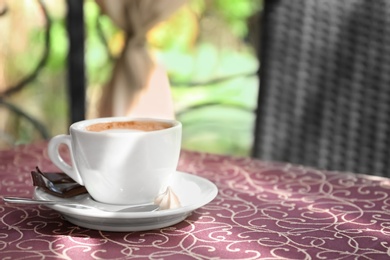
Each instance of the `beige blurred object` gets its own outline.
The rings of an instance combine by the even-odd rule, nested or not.
[[[110,81],[104,86],[98,110],[98,116],[102,117],[107,116],[121,116],[126,115],[145,116],[174,117],[169,82],[163,68],[152,60],[149,54],[146,44],[146,33],[155,25],[166,18],[188,0],[118,0],[114,1],[104,0],[96,0],[104,14],[108,15],[119,28],[123,29],[126,35],[125,44],[122,51],[115,64]],[[158,103],[154,101],[157,97]],[[148,111],[142,109],[147,107]],[[161,105],[166,107],[159,107]]]

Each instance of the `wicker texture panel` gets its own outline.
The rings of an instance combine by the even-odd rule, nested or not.
[[[365,0],[265,0],[265,11],[263,19],[263,39],[261,53],[260,88],[255,135],[254,156],[263,159],[297,163],[332,170],[352,171],[362,173],[390,176],[390,1],[384,0],[369,1]]]

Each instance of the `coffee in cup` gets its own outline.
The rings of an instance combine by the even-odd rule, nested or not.
[[[122,132],[143,131],[152,131],[161,130],[169,128],[173,126],[171,123],[156,121],[117,121],[112,122],[105,122],[93,124],[86,126],[86,131],[97,132]]]
[[[100,202],[112,204],[139,204],[153,202],[155,198],[166,190],[175,172],[178,163],[181,145],[181,123],[175,120],[170,120],[142,118],[111,117],[86,120],[75,123],[70,126],[70,135],[59,135],[51,139],[48,146],[48,154],[53,163],[69,176],[81,185],[85,186],[91,197]],[[62,143],[69,147],[71,163],[65,162],[58,149]]]

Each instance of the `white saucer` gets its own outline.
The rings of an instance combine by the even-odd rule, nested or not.
[[[170,186],[180,200],[181,204],[181,208],[148,212],[107,212],[96,209],[79,208],[62,205],[46,205],[49,207],[61,213],[65,219],[74,224],[86,228],[107,231],[116,231],[120,232],[149,230],[161,228],[173,225],[183,221],[186,217],[190,215],[192,211],[203,206],[211,201],[216,197],[218,190],[215,184],[204,178],[187,173],[177,171]],[[64,200],[70,202],[88,201],[83,199],[82,196],[89,197],[88,193],[69,199],[60,199],[43,191],[42,189],[36,188],[34,195],[35,198],[45,200]]]

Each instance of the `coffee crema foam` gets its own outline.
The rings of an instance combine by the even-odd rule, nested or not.
[[[102,132],[106,131],[111,132],[126,132],[126,130],[131,131],[145,131],[145,132],[161,130],[169,128],[173,126],[172,124],[163,122],[153,121],[117,121],[119,122],[113,121],[115,122],[110,122],[98,123],[90,125],[85,128],[87,131],[96,132]]]

